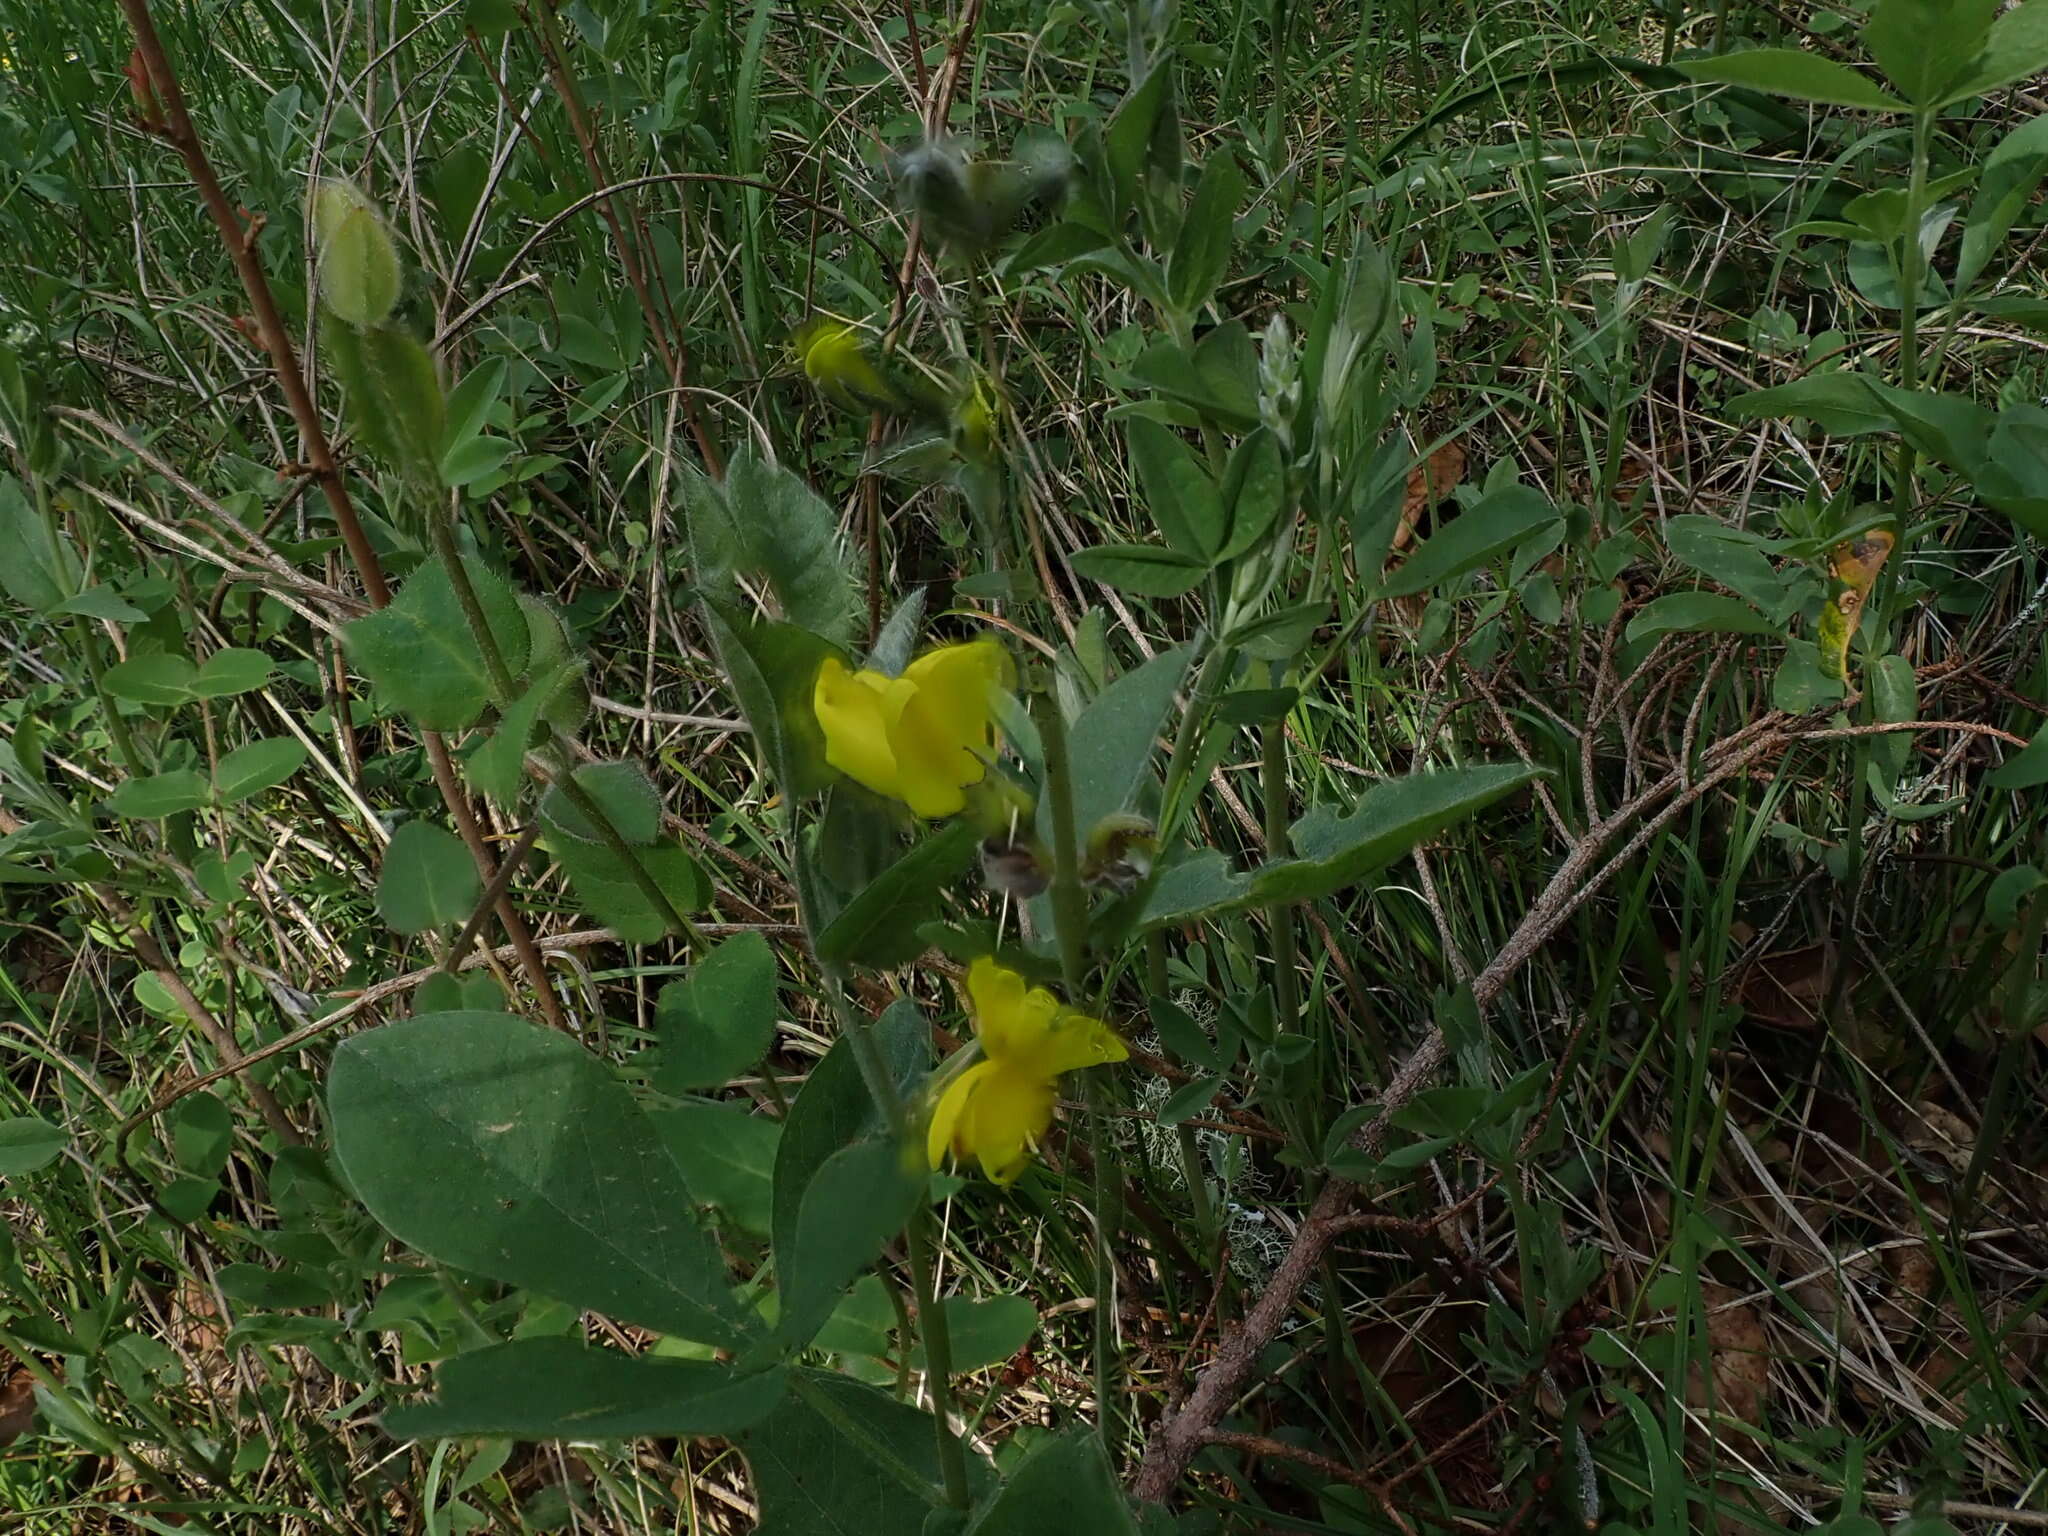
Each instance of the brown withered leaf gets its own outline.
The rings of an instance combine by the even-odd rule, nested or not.
[[[1401,553],[1414,537],[1417,526],[1424,512],[1445,498],[1464,479],[1466,456],[1461,444],[1453,441],[1444,444],[1409,471],[1399,522],[1393,534],[1389,555]]]
[[[25,1366],[0,1350],[0,1446],[5,1446],[29,1431],[33,1426],[35,1413],[34,1380]]]
[[[1897,541],[1893,532],[1879,527],[1838,545],[1830,553],[1830,596],[1821,613],[1817,636],[1822,670],[1833,678],[1847,679],[1847,652],[1869,593]]]
[[[1702,1301],[1708,1310],[1709,1370],[1704,1376],[1695,1368],[1687,1383],[1687,1403],[1712,1415],[1759,1426],[1770,1397],[1771,1358],[1763,1317],[1754,1304],[1731,1305],[1738,1293],[1723,1284],[1701,1280]]]

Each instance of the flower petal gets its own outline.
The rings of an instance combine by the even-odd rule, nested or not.
[[[908,700],[890,732],[890,748],[898,766],[899,795],[919,817],[935,818],[957,814],[965,806],[964,786],[980,782],[987,772],[985,760],[975,749],[990,750],[986,719],[963,722],[944,713],[945,705],[920,689]]]
[[[820,668],[813,688],[813,708],[825,740],[825,756],[832,766],[874,792],[893,797],[899,793],[899,771],[889,739],[890,701],[887,697],[888,679],[867,671],[852,673],[835,658],[827,658]]]
[[[927,1159],[934,1171],[942,1167],[948,1147],[975,1091],[976,1084],[993,1070],[994,1064],[985,1059],[970,1066],[948,1084],[933,1109],[926,1139]]]
[[[1070,1071],[1127,1059],[1128,1051],[1125,1042],[1102,1022],[1073,1010],[1065,1010],[1058,1015],[1039,1048],[1030,1054],[1029,1069],[1054,1076]]]
[[[970,965],[967,986],[975,1032],[985,1054],[992,1059],[1021,1061],[1041,1046],[1058,1012],[1058,1002],[1046,989],[1029,987],[1023,976],[988,957],[980,957]]]
[[[955,1150],[977,1156],[986,1174],[999,1184],[1013,1181],[1029,1161],[1030,1154],[1051,1124],[1056,1096],[1054,1083],[989,1062],[992,1069],[979,1078],[954,1133]]]
[[[963,743],[987,747],[992,729],[991,689],[1012,686],[1016,674],[1008,654],[995,639],[986,636],[974,641],[935,648],[911,662],[903,674],[945,720],[957,723]]]

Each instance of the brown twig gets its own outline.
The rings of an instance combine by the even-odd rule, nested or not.
[[[176,149],[217,230],[240,279],[255,317],[255,328],[272,361],[273,371],[303,440],[305,454],[373,607],[388,606],[391,594],[379,560],[362,527],[335,462],[325,430],[253,242],[224,191],[192,123],[179,82],[155,28],[147,0],[119,0],[136,42],[136,53],[149,81],[152,110],[142,125]],[[444,742],[436,732],[422,735],[438,789],[487,886],[495,879],[496,867],[479,833]],[[549,987],[545,964],[522,917],[508,897],[497,905],[498,918],[551,1022],[564,1023]]]
[[[1311,1468],[1329,1478],[1358,1488],[1372,1495],[1388,1518],[1402,1531],[1412,1534],[1413,1528],[1394,1506],[1386,1488],[1345,1463],[1298,1446],[1262,1435],[1212,1430],[1203,1435],[1205,1443],[1237,1450],[1250,1454],[1289,1460]]]
[[[1708,750],[1698,780],[1689,780],[1683,764],[1594,825],[1575,845],[1499,953],[1472,982],[1473,999],[1482,1011],[1496,1002],[1520,967],[1658,831],[1716,784],[1795,738],[1781,714],[1756,720]],[[1346,1219],[1363,1186],[1333,1177],[1317,1196],[1263,1293],[1238,1325],[1226,1335],[1186,1401],[1155,1428],[1131,1487],[1140,1499],[1162,1504],[1252,1375],[1267,1344],[1271,1342],[1336,1236],[1347,1229]],[[1378,1155],[1391,1126],[1391,1115],[1431,1081],[1450,1051],[1442,1029],[1432,1029],[1383,1090],[1378,1112],[1353,1139],[1367,1154]],[[1647,817],[1620,853],[1602,863],[1607,848],[1626,827]]]

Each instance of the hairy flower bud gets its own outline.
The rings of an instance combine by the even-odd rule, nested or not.
[[[363,330],[382,324],[396,307],[402,284],[402,264],[396,244],[375,205],[351,182],[333,179],[316,182],[309,199],[320,299],[334,316]]]

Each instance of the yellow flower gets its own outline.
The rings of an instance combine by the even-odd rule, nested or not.
[[[965,805],[964,787],[980,782],[995,744],[990,690],[1011,685],[1014,676],[1008,656],[996,641],[985,637],[976,641],[939,647],[914,660],[898,678],[865,669],[853,673],[835,659],[827,658],[814,681],[813,709],[825,739],[825,756],[832,766],[874,792],[903,801],[918,817],[935,818],[957,814]]]
[[[952,1080],[934,1106],[927,1137],[927,1158],[935,1169],[941,1166],[949,1146],[956,1157],[976,1156],[989,1177],[1000,1185],[1012,1182],[1023,1170],[1052,1121],[1059,1075],[1070,1070],[1127,1059],[1125,1043],[1101,1022],[1061,1005],[1047,989],[1029,987],[1022,976],[985,957],[973,961],[966,979],[969,1005],[982,1058]]]
[[[874,409],[900,413],[906,401],[866,353],[861,334],[853,325],[822,318],[805,323],[793,336],[790,344],[807,378],[827,398],[848,409]]]

